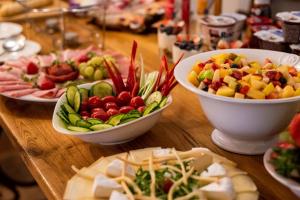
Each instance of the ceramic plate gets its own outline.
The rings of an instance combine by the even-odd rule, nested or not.
[[[10,37],[14,35],[16,35],[20,34],[23,30],[22,26],[18,24],[9,22],[1,22],[0,25],[0,39],[2,39]]]

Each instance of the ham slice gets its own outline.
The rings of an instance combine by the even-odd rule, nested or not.
[[[20,78],[15,76],[16,75],[10,74],[11,73],[4,71],[6,72],[0,72],[0,81],[11,81],[22,80]]]
[[[40,67],[44,67],[51,66],[52,64],[57,58],[55,54],[51,53],[52,54],[39,56],[36,58],[40,61],[39,62]]]
[[[19,84],[26,85],[31,85],[31,83],[22,81],[23,80],[19,80],[13,81],[15,80],[11,81],[0,81],[0,86],[11,85],[21,85]]]
[[[31,89],[18,90],[10,91],[2,93],[7,96],[16,97],[20,97],[25,96],[31,94],[37,90],[36,88],[29,88]]]
[[[27,84],[19,84],[15,85],[1,85],[0,88],[0,92],[3,92],[16,90],[20,90],[32,88],[32,86]]]
[[[57,93],[59,89],[57,88],[52,88],[54,89],[44,90],[39,90],[33,93],[32,95],[36,97],[45,98],[55,98]]]

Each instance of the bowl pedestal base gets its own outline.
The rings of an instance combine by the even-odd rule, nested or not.
[[[274,137],[267,140],[255,141],[240,140],[235,138],[233,138],[216,129],[214,129],[211,136],[214,143],[221,148],[228,151],[240,154],[251,155],[257,155],[262,154],[270,147],[274,144],[275,144],[277,140],[277,136],[274,136]]]

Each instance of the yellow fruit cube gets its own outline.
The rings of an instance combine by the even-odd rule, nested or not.
[[[266,84],[262,81],[257,80],[255,79],[251,79],[251,87],[253,87],[255,89],[260,90],[260,89],[265,87]]]
[[[224,78],[227,74],[228,76],[228,71],[225,69],[220,69],[220,78]]]
[[[212,69],[213,63],[209,63],[205,64],[205,65],[203,69],[206,70]]]
[[[275,88],[273,84],[271,83],[270,83],[264,88],[263,93],[267,96],[275,90]]]
[[[241,86],[249,86],[250,88],[250,84],[247,82],[243,80],[240,80],[237,82],[241,84]]]
[[[214,73],[212,80],[212,82],[216,82],[220,80],[220,71],[218,68]]]
[[[250,68],[245,71],[250,74],[253,74],[258,70],[254,68]]]
[[[242,77],[242,80],[248,82],[250,81],[251,75],[249,74],[247,75]]]
[[[235,92],[234,90],[226,86],[224,86],[220,87],[217,91],[216,94],[222,96],[233,97]]]
[[[194,71],[191,71],[188,76],[188,81],[194,85],[194,86],[198,87],[200,83],[198,80],[197,75],[198,74]]]
[[[240,93],[236,92],[234,98],[244,99],[245,97],[245,95]]]
[[[288,66],[281,66],[276,69],[283,74],[284,78],[288,79],[289,75],[288,68]]]
[[[299,77],[300,79],[300,72],[297,72],[297,77]]]
[[[238,84],[236,81],[230,81],[228,85],[231,89],[235,90]]]
[[[263,79],[261,78],[263,77],[255,75],[251,75],[250,81],[253,80],[259,80],[259,81]]]
[[[300,77],[293,77],[295,82],[298,83],[300,83]]]
[[[299,88],[295,91],[294,96],[300,96],[300,88]]]
[[[223,81],[228,84],[232,81],[236,81],[236,79],[232,77],[227,75],[227,76],[224,77]]]
[[[295,93],[295,92],[292,86],[288,85],[283,89],[282,94],[282,98],[284,98],[293,97]]]
[[[253,99],[265,99],[265,94],[262,92],[251,87],[248,92],[247,95],[249,97]]]
[[[216,92],[214,89],[210,88],[208,89],[208,93],[215,94]]]
[[[216,64],[219,65],[224,64],[226,59],[228,58],[229,54],[219,54],[211,57],[214,59]]]
[[[257,62],[254,62],[250,63],[250,66],[255,69],[258,70],[256,69],[261,69],[261,67],[259,63]]]
[[[200,68],[198,64],[199,64],[199,62],[195,64],[192,69],[194,71],[198,74],[201,72],[202,68]]]

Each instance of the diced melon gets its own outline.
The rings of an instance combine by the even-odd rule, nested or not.
[[[204,68],[202,69],[207,70],[208,70],[212,69],[213,63],[209,63],[205,64]]]
[[[269,83],[264,89],[263,91],[266,96],[267,96],[275,90],[275,88],[273,84],[271,83]]]
[[[213,77],[212,82],[216,82],[220,80],[220,71],[218,68],[214,73]]]
[[[212,80],[214,73],[215,72],[211,69],[209,70],[204,70],[199,74],[198,79],[200,81],[202,81],[207,78],[208,79]]]
[[[242,77],[242,80],[248,82],[250,81],[251,75],[249,74],[247,75]]]
[[[228,70],[224,69],[220,69],[220,78],[223,78],[227,75],[229,75]]]
[[[288,85],[283,89],[282,95],[282,99],[283,98],[293,97],[295,92],[292,86]]]
[[[287,85],[291,85],[292,86],[296,83],[295,78],[290,75],[288,75],[287,81]]]
[[[236,92],[234,98],[244,99],[245,97],[245,95],[240,93]]]
[[[232,77],[227,75],[227,76],[224,77],[223,81],[228,84],[232,81],[236,81],[236,79]]]
[[[188,76],[188,81],[194,85],[194,86],[198,87],[200,83],[198,80],[197,73],[195,71],[191,71]]]
[[[198,75],[201,71],[203,69],[199,67],[199,62],[198,62],[193,66],[192,70],[196,72]]]
[[[215,60],[215,62],[217,65],[224,64],[229,55],[230,54],[224,54],[226,53],[223,54],[219,54],[211,57]]]
[[[250,65],[252,68],[256,69],[256,70],[261,68],[261,65],[257,62],[251,62]]]
[[[250,74],[253,74],[258,70],[254,68],[250,68],[245,71]]]
[[[247,82],[243,80],[239,80],[238,82],[242,85],[240,86],[249,86],[250,88],[250,84]]]
[[[247,96],[253,99],[265,99],[265,94],[262,92],[251,87],[250,86],[249,92],[248,90]]]
[[[261,78],[263,77],[255,75],[251,75],[250,80],[250,81],[253,80],[259,80],[259,81],[263,79]]]
[[[300,83],[296,83],[294,86],[295,89],[298,90],[296,89],[300,88]]]
[[[233,97],[235,92],[234,90],[226,86],[224,86],[220,87],[217,91],[216,94],[222,96]]]
[[[238,84],[236,81],[230,81],[228,85],[231,89],[235,90]]]
[[[251,87],[253,87],[255,89],[259,90],[265,86],[266,84],[262,81],[257,80],[255,79],[251,79]]]
[[[300,96],[300,88],[299,88],[295,91],[294,96]]]

